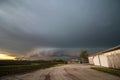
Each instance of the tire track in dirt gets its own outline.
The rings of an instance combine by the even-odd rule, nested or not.
[[[66,70],[67,75],[65,75],[73,80],[81,80],[79,78],[75,76],[76,75],[71,73],[73,72],[69,72],[68,69],[64,68],[65,72]]]
[[[51,80],[50,71],[45,77],[45,79],[43,80]]]

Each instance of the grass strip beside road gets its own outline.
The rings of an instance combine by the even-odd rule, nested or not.
[[[113,69],[102,67],[92,67],[90,68],[96,70],[100,71],[111,74],[117,76],[119,76],[120,78],[120,70]]]

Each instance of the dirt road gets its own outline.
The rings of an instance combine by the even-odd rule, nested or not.
[[[2,77],[0,80],[120,80],[120,77],[118,77],[105,73],[90,69],[90,65],[73,64],[68,64],[70,65],[58,66],[60,67],[54,67],[43,70],[39,70],[34,72],[21,75],[17,75],[11,76]]]

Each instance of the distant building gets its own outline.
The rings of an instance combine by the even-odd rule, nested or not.
[[[72,60],[68,60],[67,63],[69,64],[73,64],[80,63],[80,60],[76,59],[70,59]]]
[[[120,69],[120,44],[119,46],[109,49],[105,51],[100,52],[89,56],[88,59],[89,59],[89,63],[92,64],[105,67],[113,68]]]

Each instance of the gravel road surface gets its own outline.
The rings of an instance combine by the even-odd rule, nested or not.
[[[74,64],[68,64],[68,65],[53,67],[46,69],[42,70],[38,70],[34,72],[29,73],[20,75],[6,76],[2,77],[0,80],[120,80],[120,77],[118,77],[102,72],[91,69],[90,68],[91,66],[90,65]]]

